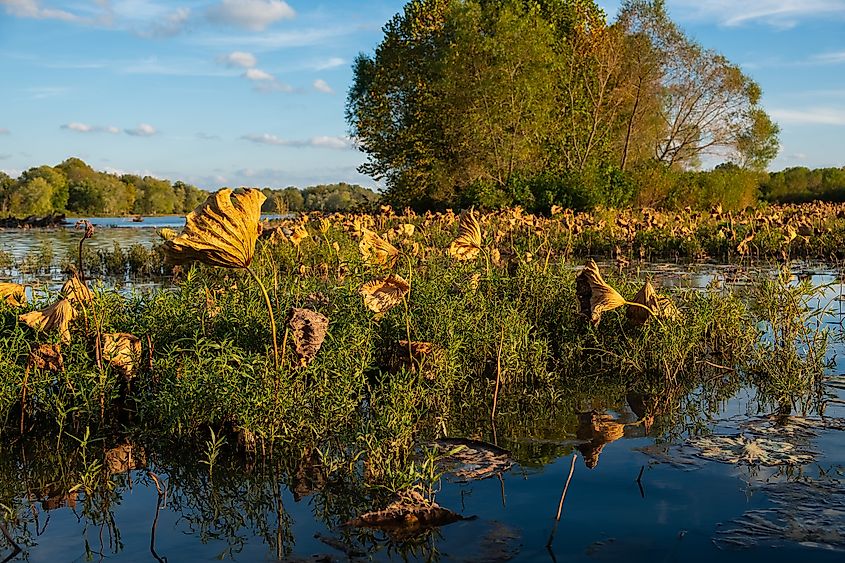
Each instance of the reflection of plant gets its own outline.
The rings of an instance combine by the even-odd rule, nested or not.
[[[207,465],[210,478],[213,473],[214,466],[226,441],[225,436],[217,436],[213,429],[209,429],[211,438],[205,442],[206,448],[206,459],[200,461],[200,463]]]

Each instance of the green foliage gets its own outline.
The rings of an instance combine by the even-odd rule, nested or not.
[[[845,201],[845,168],[831,168],[809,169],[805,167],[792,167],[782,171],[769,174],[767,179],[762,183],[761,190],[765,199],[772,202],[795,203],[817,200],[838,202]]]
[[[762,170],[778,152],[778,128],[759,105],[761,89],[725,57],[694,42],[668,17],[663,1],[633,0],[624,3],[616,21],[610,24],[593,0],[575,2],[504,0],[413,0],[385,26],[383,39],[372,56],[361,54],[354,63],[354,81],[347,98],[347,120],[368,161],[359,169],[386,183],[386,200],[396,205],[425,209],[472,205],[500,207],[518,204],[527,209],[542,209],[554,204],[583,208],[630,203],[638,189],[627,171],[656,164],[687,171],[698,166],[706,153],[721,152],[745,169]],[[675,194],[674,199],[708,200],[723,187],[707,185],[692,190],[706,195]],[[754,199],[744,184],[728,197],[738,207]],[[669,194],[664,192],[650,196],[665,200]],[[724,179],[718,174],[707,182],[718,183]]]

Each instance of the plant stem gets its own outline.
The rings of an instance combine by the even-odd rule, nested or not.
[[[245,269],[252,277],[258,285],[263,295],[267,309],[270,322],[270,326],[272,335],[274,355],[274,365],[277,372],[279,368],[279,353],[278,348],[276,324],[271,302],[267,291],[261,280],[251,268],[247,266]]]

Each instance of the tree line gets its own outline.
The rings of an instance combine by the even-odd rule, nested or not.
[[[119,175],[96,171],[79,158],[72,157],[55,166],[44,165],[28,169],[15,179],[0,171],[0,216],[28,217],[60,213],[75,215],[153,215],[184,214],[190,212],[206,199],[209,192],[181,181],[172,182],[152,177],[127,174]],[[268,198],[263,211],[270,213],[279,213],[316,210],[325,211],[341,211],[373,207],[378,200],[378,194],[362,186],[341,183],[314,186],[303,189],[291,187],[281,190],[263,189]]]
[[[750,187],[779,151],[778,127],[760,106],[761,88],[723,55],[696,42],[670,19],[663,0],[625,0],[612,23],[593,0],[412,0],[383,27],[384,37],[373,54],[359,54],[354,63],[354,78],[347,97],[346,115],[352,135],[368,158],[359,170],[386,183],[385,199],[396,205],[429,208],[475,205],[497,207],[518,204],[530,210],[545,211],[553,205],[580,207],[642,203],[669,205],[680,199],[705,199],[731,175]],[[725,166],[710,177],[694,172],[703,161],[725,161]],[[744,205],[757,192],[721,194]]]

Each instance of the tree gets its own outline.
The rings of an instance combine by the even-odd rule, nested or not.
[[[67,177],[61,169],[56,168],[45,165],[28,169],[21,174],[21,182],[27,182],[36,178],[42,178],[52,187],[51,206],[51,211],[56,211],[58,212],[66,210],[68,202],[69,193]]]
[[[44,177],[37,176],[28,180],[21,178],[11,196],[10,203],[11,210],[14,215],[22,217],[33,215],[45,215],[53,211],[52,203],[53,187]]]
[[[780,150],[779,137],[780,128],[764,111],[758,108],[754,108],[749,113],[749,123],[746,129],[740,132],[736,141],[736,160],[741,167],[759,171],[765,170],[769,163],[776,157]]]

